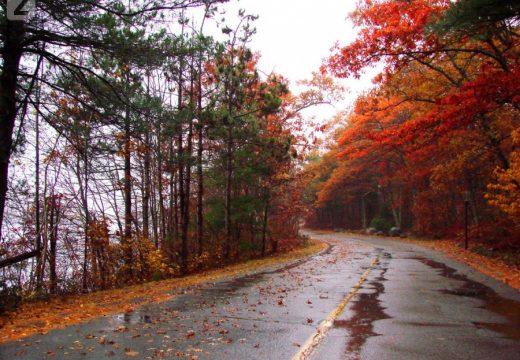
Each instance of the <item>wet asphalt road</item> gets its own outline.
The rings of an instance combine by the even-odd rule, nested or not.
[[[113,316],[0,345],[0,359],[151,359],[174,358],[211,359],[292,359],[315,333],[317,328],[360,281],[363,274],[368,275],[322,340],[316,344],[310,359],[520,359],[520,293],[467,267],[449,260],[430,250],[385,239],[367,239],[334,234],[321,235],[311,234],[315,238],[327,240],[331,245],[330,251],[286,268],[272,268],[265,272],[182,290],[170,302],[142,307],[132,313]]]

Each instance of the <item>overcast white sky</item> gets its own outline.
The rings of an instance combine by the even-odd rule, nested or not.
[[[226,13],[226,21],[233,25],[233,20],[238,13],[239,9],[245,9],[247,14],[258,15],[259,19],[253,23],[257,30],[250,45],[253,50],[260,52],[262,56],[259,65],[260,69],[267,73],[274,71],[289,79],[294,90],[296,81],[311,77],[312,72],[318,70],[323,61],[330,53],[330,49],[337,40],[343,45],[353,40],[356,34],[352,24],[347,18],[348,14],[355,9],[356,0],[232,0],[220,6]],[[323,106],[308,113],[324,121],[330,118],[334,113],[350,104],[357,93],[371,86],[370,75],[361,80],[349,80],[341,82],[351,90],[345,102],[337,105],[336,109]]]
[[[241,7],[249,13],[259,15],[259,19],[254,24],[257,29],[257,33],[254,37],[251,46],[262,53],[261,66],[263,70],[269,72],[273,70],[284,75],[292,80],[308,77],[311,71],[318,69],[323,58],[326,57],[335,41],[340,40],[343,44],[355,36],[351,23],[346,18],[349,12],[354,10],[355,0],[233,0],[223,5],[227,13],[227,18],[231,19]]]

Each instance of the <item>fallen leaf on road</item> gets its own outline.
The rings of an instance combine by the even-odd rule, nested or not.
[[[128,331],[128,328],[127,327],[123,325],[121,325],[117,326],[114,330],[114,332],[124,332]]]
[[[130,357],[135,357],[139,355],[139,352],[137,352],[129,349],[125,351],[125,355],[129,356]]]

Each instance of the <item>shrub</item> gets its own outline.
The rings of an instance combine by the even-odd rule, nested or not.
[[[391,222],[385,218],[381,216],[377,216],[372,219],[372,220],[370,224],[370,227],[374,228],[379,231],[381,231],[387,233],[392,227],[393,226]]]

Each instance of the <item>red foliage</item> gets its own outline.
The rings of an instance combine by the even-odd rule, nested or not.
[[[495,168],[508,169],[513,148],[511,133],[520,126],[520,71],[517,42],[505,44],[501,38],[480,38],[450,34],[440,37],[430,28],[452,4],[449,0],[382,1],[362,0],[351,18],[359,28],[357,40],[343,47],[337,46],[321,70],[339,77],[359,76],[365,68],[381,62],[385,64],[384,73],[377,77],[378,88],[365,96],[359,98],[332,152],[339,159],[336,167],[320,177],[325,178],[316,191],[318,211],[332,211],[332,204],[361,208],[364,204],[366,194],[378,193],[371,206],[382,216],[386,209],[392,212],[395,225],[401,225],[397,210],[403,212],[402,218],[411,218],[410,224],[419,233],[437,236],[445,236],[456,233],[463,223],[463,192],[470,191],[470,221],[474,226],[487,227],[485,219],[492,219],[503,216],[485,201],[486,186],[493,181]],[[505,231],[502,236],[512,236],[513,232]]]

